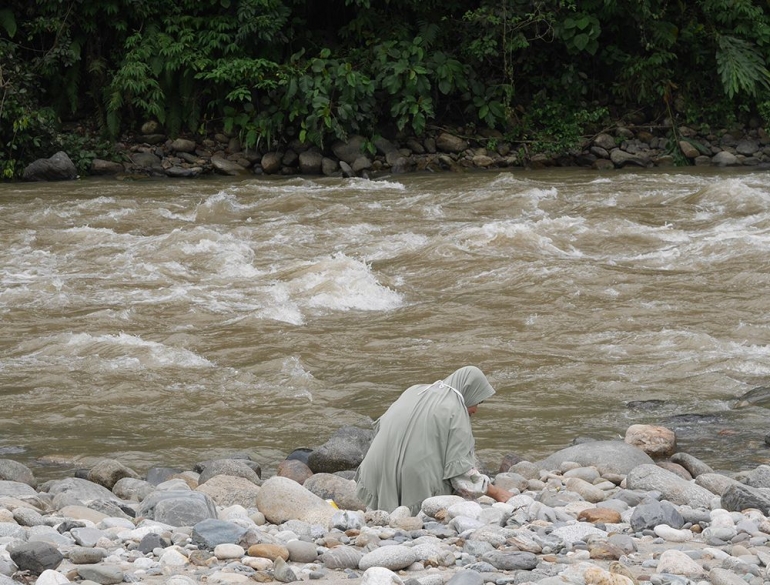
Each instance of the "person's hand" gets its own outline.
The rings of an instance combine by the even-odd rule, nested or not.
[[[487,495],[499,502],[506,502],[515,495],[508,491],[496,486],[490,484],[487,491]]]

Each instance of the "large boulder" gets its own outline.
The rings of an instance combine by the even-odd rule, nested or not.
[[[676,451],[676,435],[674,431],[665,427],[653,425],[635,424],[628,427],[625,436],[624,441],[629,444],[639,448],[652,457],[657,459],[671,456]]]
[[[626,475],[637,466],[645,464],[654,464],[652,458],[640,449],[621,441],[593,441],[572,446],[561,450],[542,460],[535,463],[540,469],[553,470],[559,469],[560,465],[565,462],[575,462],[582,466],[594,466],[602,474],[611,474]]]
[[[366,140],[363,136],[357,135],[352,135],[348,137],[347,141],[337,141],[332,146],[332,151],[339,160],[345,162],[349,165],[353,164],[357,158],[363,154]]]
[[[351,426],[343,426],[323,445],[312,452],[308,459],[308,465],[314,473],[333,473],[346,470],[354,469],[361,463],[369,448],[373,437],[373,431]]]
[[[451,153],[460,153],[466,150],[469,146],[467,141],[457,136],[444,132],[442,132],[436,139],[436,148],[442,152]]]
[[[762,488],[755,488],[738,483],[728,486],[721,496],[721,503],[722,507],[729,511],[739,512],[751,508],[759,509],[762,513],[766,515],[770,514],[770,490]]]
[[[713,493],[697,485],[693,482],[685,480],[676,474],[653,464],[646,464],[637,466],[629,472],[626,478],[627,488],[632,490],[659,491],[663,498],[676,505],[689,505],[695,508],[700,507],[709,508],[711,502],[715,497]]]
[[[204,493],[210,496],[219,506],[226,507],[234,505],[239,505],[245,508],[251,508],[256,506],[256,498],[260,488],[252,481],[246,478],[227,475],[217,475],[197,487],[196,491]]]
[[[50,544],[39,541],[33,542],[26,542],[13,546],[9,551],[11,559],[21,571],[28,571],[33,574],[38,575],[47,570],[51,570],[56,569],[63,560],[63,556],[56,547]]]
[[[201,464],[202,468],[198,482],[201,485],[218,475],[226,475],[236,477],[241,477],[250,481],[256,485],[260,485],[261,481],[258,473],[250,463],[243,459],[218,459],[205,462]]]
[[[25,168],[23,174],[23,179],[27,181],[52,181],[73,180],[77,178],[77,171],[74,164],[65,152],[59,151],[51,157],[47,159],[37,159]]]
[[[65,495],[86,504],[95,500],[108,500],[119,501],[117,497],[108,489],[96,483],[83,479],[72,477],[59,480],[55,480],[44,484],[42,491],[47,491],[51,496]]]
[[[291,479],[284,477],[274,476],[264,482],[257,496],[256,503],[259,510],[270,523],[281,524],[289,520],[300,520],[312,524],[319,524],[327,528],[331,525],[332,517],[337,510],[334,506]]]
[[[111,490],[120,479],[126,478],[139,479],[139,475],[134,471],[116,460],[112,459],[102,459],[91,468],[88,473],[88,480]]]

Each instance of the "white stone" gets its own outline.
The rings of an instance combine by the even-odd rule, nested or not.
[[[679,530],[665,524],[661,524],[654,527],[655,534],[667,541],[672,542],[686,542],[693,539],[693,534],[690,530],[684,529]]]
[[[269,570],[273,568],[273,563],[270,559],[259,557],[244,557],[241,562],[245,565],[250,567],[255,570],[260,571],[265,571]]]
[[[133,566],[135,570],[146,570],[156,566],[157,563],[152,559],[144,557],[140,557],[133,561]]]
[[[244,548],[236,544],[228,543],[223,543],[215,546],[213,553],[218,560],[223,560],[238,559],[244,556],[245,552]]]
[[[440,511],[446,509],[453,504],[464,501],[463,497],[452,495],[446,495],[444,496],[435,496],[425,499],[421,505],[421,509],[423,513],[432,518]]]
[[[469,518],[474,520],[478,520],[482,511],[482,507],[477,502],[464,500],[464,501],[453,504],[447,508],[447,513],[449,518],[464,517]]]
[[[185,566],[189,562],[187,557],[177,550],[172,548],[167,548],[159,560],[159,563],[163,571],[165,572],[167,568],[177,568]]]
[[[61,585],[65,584],[70,583],[66,576],[54,570],[47,569],[43,571],[40,575],[35,582],[35,585]]]
[[[380,567],[371,567],[364,572],[362,576],[360,585],[403,585],[402,579],[397,575],[388,569]]]
[[[704,571],[700,564],[699,564],[682,551],[670,549],[663,552],[660,557],[656,570],[659,573],[668,573],[693,577],[699,576],[703,575]]]
[[[181,575],[176,575],[169,577],[165,584],[166,585],[198,585],[198,582],[189,577]]]

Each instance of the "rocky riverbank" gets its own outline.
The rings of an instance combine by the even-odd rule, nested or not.
[[[483,497],[474,502],[453,495],[428,498],[415,518],[404,508],[389,512],[366,510],[356,498],[351,473],[365,452],[370,431],[351,427],[340,429],[325,445],[313,450],[297,450],[280,463],[273,476],[263,481],[259,465],[246,458],[202,462],[190,470],[153,468],[143,477],[115,460],[106,459],[69,477],[39,484],[29,468],[10,459],[0,460],[0,585],[20,582],[53,585],[75,582],[108,585],[127,581],[175,585],[315,581],[329,585],[343,582],[370,585],[504,585],[530,583],[545,585],[635,585],[644,580],[656,585],[683,585],[693,582],[721,585],[763,585],[770,562],[770,465],[730,476],[714,472],[705,462],[675,450],[675,436],[665,428],[634,425],[623,440],[579,443],[534,463],[507,456],[493,482],[516,494],[505,504]]]
[[[508,141],[498,131],[470,132],[466,128],[437,129],[424,138],[410,137],[390,140],[382,137],[369,141],[361,136],[350,136],[347,141],[338,141],[324,149],[295,140],[274,149],[245,149],[238,138],[220,133],[205,137],[186,137],[169,139],[154,122],[149,122],[127,142],[117,146],[123,160],[119,162],[95,159],[91,163],[89,174],[122,178],[160,177],[187,178],[216,174],[235,176],[264,175],[293,176],[370,177],[378,174],[451,170],[533,168],[575,166],[604,170],[628,167],[646,168],[678,165],[715,166],[770,166],[770,135],[761,127],[736,130],[662,126],[642,123],[622,125],[598,134],[585,142],[582,147],[571,152],[554,155],[531,151],[533,145]],[[77,171],[66,153],[57,153],[54,158],[35,161],[24,170],[25,180],[67,180],[77,177]]]

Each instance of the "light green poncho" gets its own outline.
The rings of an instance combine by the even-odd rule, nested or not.
[[[407,389],[375,423],[375,437],[356,474],[357,495],[369,508],[391,511],[400,506],[408,506],[415,515],[423,500],[431,496],[451,494],[453,490],[449,479],[464,474],[475,466],[474,444],[468,407],[474,406],[492,396],[495,392],[479,368],[467,366],[456,371],[446,379],[430,385],[416,385]]]

